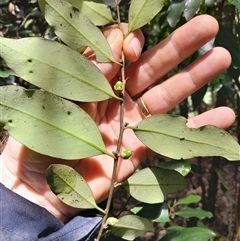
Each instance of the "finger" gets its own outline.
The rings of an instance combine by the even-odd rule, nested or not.
[[[126,36],[126,38],[124,38],[123,45],[123,50],[126,61],[127,60],[131,62],[134,62],[138,60],[141,54],[144,43],[144,36],[141,31],[142,30],[136,29],[138,30],[135,30]],[[103,34],[106,36],[107,33],[112,29],[119,29],[119,26],[117,25],[112,25],[107,27],[103,30]],[[121,32],[122,30],[124,37],[128,32],[128,26],[130,26],[126,23],[121,23]]]
[[[235,120],[235,114],[233,110],[227,107],[219,107],[214,109],[213,109],[203,113],[197,116],[188,119],[187,126],[190,128],[198,128],[205,125],[212,125],[216,126],[220,128],[226,129],[230,127],[233,123]]]
[[[126,87],[131,96],[134,96],[138,94],[154,83],[157,80],[162,77],[178,64],[188,57],[192,54],[202,46],[213,38],[217,34],[218,28],[218,24],[216,20],[212,17],[207,15],[202,15],[194,18],[174,32],[164,40],[150,50],[146,52],[142,55],[138,61],[132,64],[126,68],[126,76],[129,80]]]
[[[117,28],[107,28],[103,30],[103,33],[107,40],[111,48],[114,59],[118,62],[119,62],[122,56],[123,40],[123,34],[121,30]],[[100,63],[96,61],[96,57],[94,53],[91,49],[88,48],[84,53],[84,55],[96,65],[101,71],[109,81],[116,75],[119,70],[120,66],[119,64],[111,63]]]
[[[126,59],[131,62],[134,62],[138,60],[141,54],[144,43],[144,36],[140,30],[138,29],[129,34],[124,40],[123,45],[123,51]],[[122,24],[122,30],[125,35],[128,31],[128,24]]]
[[[147,108],[151,114],[155,114],[164,113],[170,110],[190,95],[217,76],[221,73],[228,68],[231,62],[231,57],[228,51],[220,47],[218,47],[211,50],[202,56],[186,68],[166,81],[154,87],[145,93],[141,98],[144,102]]]

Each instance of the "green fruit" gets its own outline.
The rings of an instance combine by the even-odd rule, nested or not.
[[[127,158],[131,157],[132,153],[132,151],[128,149],[126,149],[122,151],[120,155],[120,157],[124,159],[129,159]]]

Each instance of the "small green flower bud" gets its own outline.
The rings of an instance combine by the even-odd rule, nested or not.
[[[114,89],[117,91],[122,91],[123,89],[123,85],[121,81],[117,81],[115,85],[114,84]]]
[[[132,153],[132,151],[128,149],[126,149],[122,151],[120,155],[120,157],[124,159],[129,159],[127,158],[131,157]]]
[[[113,217],[109,217],[106,222],[107,225],[114,226],[118,221],[118,219]]]

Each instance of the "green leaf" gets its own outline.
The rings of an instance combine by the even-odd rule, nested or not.
[[[160,241],[194,241],[209,241],[209,239],[216,236],[216,234],[212,231],[208,229],[204,228],[195,227],[191,228],[186,228],[181,231],[169,232],[171,233],[169,233],[159,240]]]
[[[110,47],[106,39],[98,28],[80,11],[74,7],[65,0],[46,0],[45,11],[45,18],[48,23],[53,27],[57,36],[65,43],[73,49],[76,50],[83,46],[87,46],[91,48],[95,52],[97,61],[102,62],[116,62],[114,58]]]
[[[240,4],[239,0],[228,0],[228,2],[234,5],[235,5],[235,6],[238,10],[239,12],[240,10]]]
[[[89,186],[85,180],[71,167],[64,165],[59,164],[55,164],[49,166],[46,172],[46,176],[47,182],[49,186],[55,195],[62,201],[66,204],[72,207],[84,209],[92,209],[94,208],[98,210],[103,213],[106,213],[102,209],[98,207],[96,203],[92,192]]]
[[[183,10],[184,12],[185,4],[186,0],[172,0],[170,5],[168,9],[167,20],[167,21],[172,28],[174,28],[179,21],[181,17]]]
[[[139,139],[141,141],[147,146],[154,151],[165,156],[175,159],[185,159],[200,156],[221,156],[226,158],[229,160],[234,160],[238,161],[240,157],[240,147],[234,138],[227,132],[214,126],[206,126],[196,129],[187,127],[186,124],[187,121],[184,117],[165,114],[163,115],[155,115],[143,120],[133,127],[127,126],[131,128]]]
[[[190,0],[186,0],[185,7],[183,14],[186,20],[188,21],[192,18],[193,18],[196,13],[198,10],[202,1],[203,0],[193,0],[195,1]]]
[[[151,204],[155,203],[159,203],[163,202],[165,197],[169,194],[186,188],[187,184],[186,180],[182,177],[179,173],[172,170],[166,170],[156,167],[150,168],[145,168],[133,174],[132,176],[122,183],[123,187],[131,194],[131,196],[140,201]]]
[[[148,219],[150,219],[155,222],[159,222],[163,223],[168,222],[170,221],[169,216],[168,204],[167,202],[163,202],[163,203],[152,204],[142,203],[139,204],[130,210],[130,211],[139,216],[144,217]]]
[[[8,66],[18,75],[25,80],[47,91],[71,100],[86,102],[101,101],[112,97],[118,99],[120,99],[114,93],[108,81],[98,68],[91,62],[77,52],[62,44],[52,41],[36,37],[26,38],[17,40],[5,38],[0,38],[1,44],[1,50],[0,55],[5,61]]]
[[[14,71],[10,70],[12,69],[7,69],[5,70],[0,70],[0,77],[2,78],[6,78],[10,76],[11,75],[15,75]]]
[[[157,13],[161,10],[164,5],[165,0],[132,0],[130,5],[129,12],[129,17],[128,15],[129,21],[129,28],[128,33],[132,32],[134,30],[139,28],[143,26],[152,20]]]
[[[213,217],[212,213],[208,211],[204,211],[203,209],[199,208],[194,208],[186,207],[188,208],[184,208],[176,212],[175,211],[175,215],[181,216],[185,218],[187,218],[196,217],[200,219],[209,218]]]
[[[90,0],[85,0],[81,1],[77,0],[67,0],[69,3],[78,9],[87,16],[87,18],[93,22],[93,24],[97,25],[98,26],[102,26],[111,23],[115,22],[114,21],[112,17],[111,11],[109,7],[100,0],[95,0],[94,2]]]
[[[17,140],[29,148],[39,153],[54,157],[66,159],[77,159],[104,154],[111,156],[114,156],[107,152],[100,133],[95,123],[88,114],[75,104],[71,102],[41,90],[27,90],[21,87],[15,86],[5,86],[0,88],[0,112],[2,113],[0,116],[0,122],[9,133],[12,136]]]
[[[159,164],[159,168],[160,167],[164,169],[169,169],[174,170],[178,172],[183,176],[186,176],[191,170],[191,165],[187,162],[183,160],[171,160],[169,161],[162,162]]]
[[[191,194],[187,196],[178,200],[177,204],[179,205],[182,204],[186,204],[197,203],[201,200],[201,196],[192,194]]]
[[[115,223],[116,224],[110,226],[111,232],[116,236],[126,240],[133,240],[142,234],[146,232],[154,232],[154,228],[152,224],[148,219],[136,216],[137,215],[126,215],[122,217]]]

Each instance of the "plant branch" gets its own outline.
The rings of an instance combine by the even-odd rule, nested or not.
[[[97,237],[94,241],[99,241],[104,230],[106,226],[106,223],[111,205],[114,192],[117,174],[117,170],[119,159],[119,154],[121,150],[122,143],[124,131],[125,129],[124,114],[125,104],[124,99],[125,93],[125,86],[126,82],[125,75],[125,57],[123,51],[122,54],[122,61],[121,76],[123,87],[122,92],[120,97],[124,100],[120,101],[120,121],[119,119],[120,124],[118,141],[117,145],[116,150],[114,153],[115,159],[114,157],[113,171],[111,181],[110,189],[106,206],[105,210],[105,214],[103,218],[101,226]],[[120,30],[122,30],[121,26],[120,13],[119,5],[120,1],[115,0],[116,6],[117,15],[117,19],[118,25]]]

